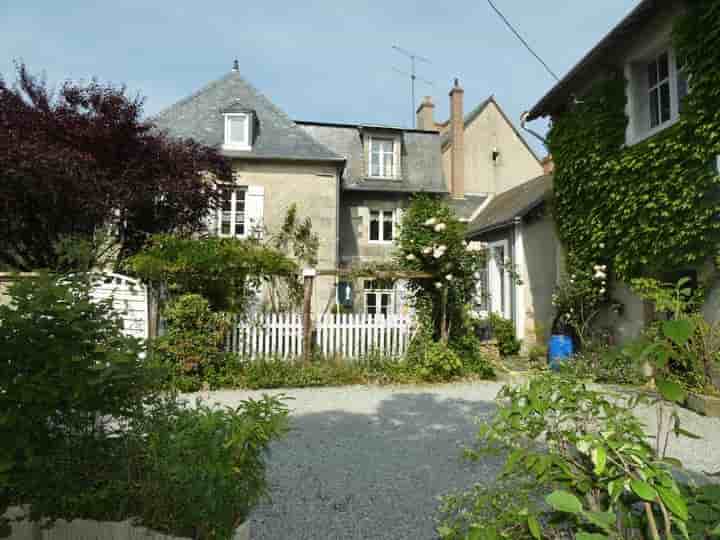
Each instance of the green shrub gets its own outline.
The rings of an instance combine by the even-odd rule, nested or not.
[[[671,403],[683,398],[673,387],[659,383],[661,397],[637,395],[627,396],[608,394],[607,390],[594,391],[581,382],[545,373],[521,385],[507,385],[499,392],[497,413],[491,422],[481,426],[476,447],[466,451],[466,456],[477,460],[489,454],[503,456],[504,464],[498,484],[474,489],[445,499],[443,522],[438,532],[446,539],[489,538],[575,538],[589,540],[605,538],[626,538],[655,539],[688,536],[685,531],[691,517],[686,500],[676,482],[673,468],[682,467],[682,463],[666,455],[668,439],[673,436],[697,437],[682,428],[678,412]],[[658,437],[648,438],[644,424],[633,413],[639,403],[656,407]]]
[[[187,294],[179,297],[171,302],[164,311],[166,326],[166,332],[152,343],[151,352],[152,361],[167,366],[174,379],[174,386],[183,391],[197,390],[202,387],[206,370],[221,361],[225,337],[230,327],[230,320],[228,316],[211,311],[208,300],[196,294]]]
[[[46,274],[37,278],[20,280],[9,288],[10,306],[0,306],[0,475],[0,505],[7,503],[31,505],[35,515],[54,517],[73,515],[88,504],[102,505],[104,500],[94,495],[103,484],[96,471],[119,472],[115,466],[117,449],[112,442],[120,427],[114,420],[134,418],[142,414],[144,406],[158,388],[158,374],[144,366],[140,358],[143,348],[139,341],[121,334],[121,324],[108,302],[93,302],[89,294],[89,281],[79,276],[59,280]]]
[[[714,484],[708,484],[700,486],[684,485],[681,488],[682,495],[687,499],[688,512],[692,519],[688,521],[688,532],[691,539],[704,540],[711,537],[717,537],[720,533],[720,485]]]
[[[535,367],[542,367],[547,365],[548,350],[547,347],[539,345],[534,345],[530,350],[528,354],[528,359],[531,365]]]
[[[500,355],[504,357],[517,355],[520,351],[521,347],[521,342],[517,339],[513,321],[501,317],[496,314],[491,314],[489,318],[494,337],[497,341]]]
[[[471,332],[467,332],[451,340],[449,344],[451,349],[458,354],[462,362],[464,373],[476,375],[484,379],[489,379],[494,378],[495,374],[494,368],[482,352],[481,343],[479,339]]]
[[[243,387],[254,389],[267,388],[312,387],[359,384],[366,382],[366,378],[361,366],[348,362],[315,359],[308,363],[296,360],[274,358],[276,359],[262,359],[246,362],[242,367]]]
[[[566,374],[577,378],[590,380],[594,382],[608,384],[620,384],[639,385],[644,383],[647,379],[643,375],[638,359],[647,342],[640,340],[622,347],[609,347],[601,345],[590,345],[583,351],[575,355],[567,362],[561,364],[561,370]]]
[[[129,468],[131,477],[130,514],[139,517],[139,523],[154,530],[196,538],[224,540],[231,537],[234,529],[247,518],[251,510],[268,491],[265,458],[269,443],[286,432],[288,411],[282,399],[265,396],[260,401],[244,400],[237,408],[213,409],[198,402],[194,407],[185,407],[172,400],[161,401],[140,421],[135,424],[130,434]]]
[[[422,380],[431,381],[445,381],[459,376],[463,374],[463,362],[456,352],[445,343],[432,341],[423,345],[421,350],[408,359],[410,365]]]

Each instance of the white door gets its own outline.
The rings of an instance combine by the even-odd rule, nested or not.
[[[506,269],[506,265],[509,258],[508,241],[501,241],[489,244],[487,265],[488,271],[487,275],[488,283],[488,300],[490,311],[507,319],[511,319],[510,273]]]

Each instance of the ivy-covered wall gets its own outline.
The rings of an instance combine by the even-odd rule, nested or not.
[[[560,237],[567,250],[569,272],[575,267],[587,269],[601,262],[609,265],[618,279],[626,281],[639,276],[657,276],[699,265],[716,253],[720,236],[720,178],[714,165],[720,150],[720,0],[691,0],[689,11],[674,24],[674,45],[679,54],[685,57],[692,90],[685,100],[682,113],[677,123],[655,136],[629,148],[624,147],[627,121],[625,114],[625,79],[620,73],[598,83],[570,110],[554,118],[548,141],[555,163],[555,211]]]

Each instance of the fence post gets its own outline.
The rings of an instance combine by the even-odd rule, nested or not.
[[[312,302],[313,284],[316,274],[316,270],[312,268],[306,268],[303,270],[304,286],[303,319],[303,355],[304,361],[308,362],[311,358],[312,344]]]

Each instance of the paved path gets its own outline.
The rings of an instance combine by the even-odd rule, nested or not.
[[[433,539],[438,496],[454,490],[467,488],[476,482],[492,482],[502,463],[497,459],[488,459],[475,465],[461,459],[461,448],[472,443],[477,429],[476,418],[488,419],[494,410],[493,399],[502,384],[496,382],[420,387],[359,387],[273,391],[222,391],[209,394],[210,402],[232,405],[248,397],[284,393],[295,398],[290,402],[293,430],[284,441],[273,443],[269,479],[273,502],[260,505],[252,515],[252,539],[257,540],[286,540]],[[720,468],[720,420],[703,418],[683,412],[688,428],[708,436],[704,441],[684,441],[682,445],[672,443],[673,454],[683,459],[690,468],[700,471]],[[642,414],[648,421],[652,415]]]

